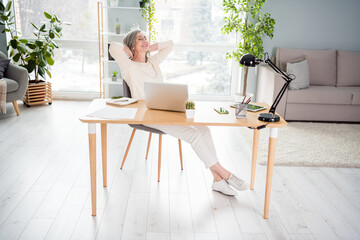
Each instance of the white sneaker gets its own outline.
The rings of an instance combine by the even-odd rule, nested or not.
[[[220,192],[226,195],[232,196],[236,196],[238,193],[230,187],[228,183],[223,179],[219,181],[214,181],[212,185],[212,190]]]
[[[240,178],[239,178],[233,174],[232,173],[227,181],[228,184],[236,189],[240,191],[244,191],[249,189],[249,184],[248,184],[243,180]]]

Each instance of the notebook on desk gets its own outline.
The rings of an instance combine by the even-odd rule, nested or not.
[[[146,82],[144,83],[145,93],[146,107],[151,109],[155,109],[172,111],[185,112],[185,103],[188,98],[188,85],[184,84],[162,83]]]

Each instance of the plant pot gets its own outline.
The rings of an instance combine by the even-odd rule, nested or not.
[[[112,81],[115,81],[113,82],[117,81],[117,77],[112,77]]]
[[[143,8],[145,3],[142,1],[140,1],[139,4],[140,8]]]
[[[52,83],[41,80],[40,79],[37,83],[35,80],[30,80],[29,83],[26,93],[23,99],[24,104],[28,107],[32,105],[36,105],[40,104],[47,103],[51,105],[53,101],[51,84]]]
[[[186,109],[186,118],[190,118],[190,119],[194,118],[195,114],[195,109]]]
[[[115,28],[115,30],[116,34],[120,34],[121,28],[119,27],[117,28]]]

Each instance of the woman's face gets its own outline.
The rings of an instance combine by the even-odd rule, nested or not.
[[[149,51],[149,43],[146,37],[142,32],[139,32],[136,37],[134,48],[135,52],[136,52],[140,53],[145,52],[145,53]]]

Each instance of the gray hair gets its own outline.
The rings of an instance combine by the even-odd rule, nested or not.
[[[140,30],[134,30],[127,33],[123,40],[123,44],[129,48],[133,55],[133,56],[135,55],[135,51],[133,49],[135,45],[137,35],[139,32],[143,32]],[[146,57],[146,63],[148,60],[148,53],[150,52],[147,52]]]

